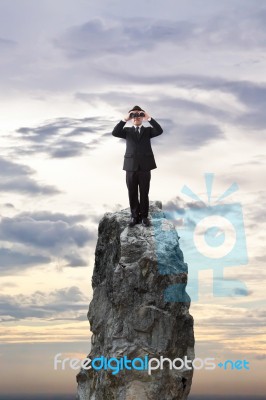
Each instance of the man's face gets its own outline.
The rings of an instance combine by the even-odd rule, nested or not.
[[[134,117],[132,120],[134,125],[138,126],[142,125],[143,119],[143,117]],[[132,110],[131,112],[138,113],[139,115],[140,111],[138,110]]]

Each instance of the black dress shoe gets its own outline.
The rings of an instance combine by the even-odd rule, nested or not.
[[[148,227],[152,224],[150,224],[150,220],[147,218],[143,218],[142,220],[142,224],[144,227]]]
[[[128,227],[133,227],[138,223],[138,219],[134,217],[132,217],[128,225],[130,226]]]

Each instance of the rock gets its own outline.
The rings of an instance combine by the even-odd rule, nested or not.
[[[185,355],[190,360],[194,360],[194,344],[193,319],[189,312],[190,300],[185,291],[187,280],[187,265],[184,261],[182,252],[179,247],[178,236],[172,222],[166,219],[160,202],[150,202],[150,209],[152,227],[146,228],[138,224],[131,229],[127,225],[130,217],[129,208],[115,213],[106,213],[99,224],[97,245],[95,255],[95,263],[92,280],[93,298],[89,307],[88,317],[92,333],[92,348],[88,357],[92,360],[98,357],[115,358],[114,365],[122,360],[125,355],[131,361],[135,358],[147,359],[165,357],[172,361],[177,358],[184,360]],[[117,373],[111,369],[82,369],[77,376],[79,400],[186,400],[191,387],[193,370],[185,367],[179,369],[169,368],[169,362],[165,361],[164,368],[151,371],[132,369],[123,369]],[[174,364],[179,368],[181,361]]]

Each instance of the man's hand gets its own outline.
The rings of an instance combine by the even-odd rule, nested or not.
[[[126,121],[129,121],[131,119],[130,114],[131,112],[126,115],[126,117],[125,115],[123,119]]]
[[[145,120],[147,120],[151,118],[151,116],[146,112],[145,111],[145,116],[142,118]]]

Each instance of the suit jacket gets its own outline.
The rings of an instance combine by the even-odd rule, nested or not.
[[[124,127],[127,122],[121,121],[117,124],[113,130],[112,135],[121,138],[126,139],[126,152],[124,157],[124,161],[123,170],[130,171],[135,171],[139,169],[145,171],[149,171],[153,169],[157,168],[151,146],[151,138],[158,136],[162,134],[163,130],[159,124],[152,118],[150,122],[151,126],[147,127],[142,126],[139,137],[136,131],[134,126],[130,127]]]

